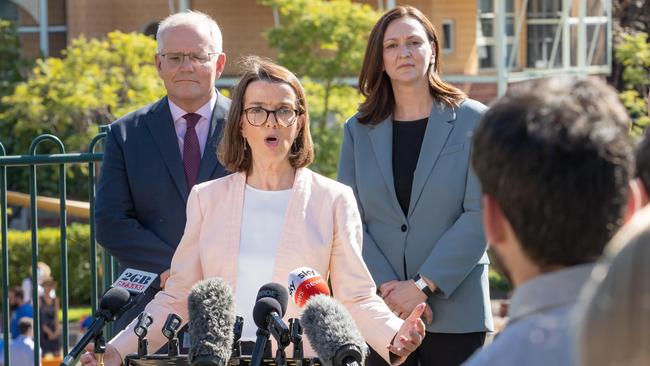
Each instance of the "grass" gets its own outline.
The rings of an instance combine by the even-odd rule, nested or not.
[[[86,307],[72,307],[68,309],[68,315],[69,321],[70,323],[74,323],[78,322],[83,318],[86,316],[91,314],[92,310],[91,310],[90,306]],[[63,318],[62,314],[62,310],[59,310],[58,318],[60,322]]]

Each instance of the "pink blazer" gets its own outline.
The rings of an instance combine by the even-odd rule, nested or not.
[[[367,343],[380,353],[385,360],[389,359],[387,347],[402,324],[402,320],[395,316],[377,295],[374,283],[361,255],[362,225],[353,192],[349,187],[317,174],[306,168],[297,170],[281,237],[276,254],[273,281],[286,286],[289,272],[298,267],[305,266],[313,268],[325,278],[330,277],[334,297],[348,309]],[[246,178],[245,173],[237,173],[197,185],[192,190],[187,203],[187,221],[184,234],[172,260],[169,278],[163,291],[159,292],[145,310],[153,315],[154,321],[150,329],[162,329],[163,323],[170,311],[179,314],[186,323],[188,318],[187,299],[190,289],[197,281],[207,278],[220,277],[232,286],[235,293],[242,215]],[[133,331],[135,320],[111,341],[123,357],[137,351],[137,339]],[[153,331],[148,334],[150,349],[159,349],[166,341],[160,332]],[[300,310],[290,299],[285,319],[300,317]],[[305,345],[305,354],[310,357],[315,356],[307,341]]]

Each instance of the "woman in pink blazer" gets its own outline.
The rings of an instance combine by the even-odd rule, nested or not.
[[[329,276],[334,296],[348,309],[366,341],[392,364],[400,364],[419,346],[424,335],[424,325],[420,318],[426,305],[420,304],[405,321],[395,316],[376,293],[376,288],[361,255],[362,229],[360,217],[352,190],[346,186],[317,174],[305,168],[314,159],[304,90],[295,76],[285,68],[257,58],[250,58],[239,83],[233,93],[233,101],[218,149],[218,158],[227,169],[236,172],[229,176],[194,186],[188,199],[186,229],[171,263],[171,274],[164,288],[145,309],[155,319],[150,329],[160,329],[167,315],[172,311],[187,320],[187,297],[191,287],[200,280],[219,276],[233,287],[237,313],[245,318],[244,340],[254,338],[254,328],[245,329],[247,324],[252,324],[252,305],[259,287],[268,282],[287,283],[288,274],[297,267],[311,267],[324,276]],[[105,360],[106,365],[118,365],[121,358],[137,350],[137,339],[133,332],[134,322],[108,344]],[[159,332],[148,332],[150,349],[156,349],[166,342]],[[290,301],[284,319],[300,317],[300,309]],[[86,366],[95,364],[93,355],[85,354],[81,360]],[[305,355],[315,356],[307,344]]]

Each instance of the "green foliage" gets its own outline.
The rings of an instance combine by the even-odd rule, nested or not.
[[[164,95],[164,88],[153,63],[156,47],[155,40],[142,34],[113,32],[104,39],[87,40],[82,37],[73,41],[63,53],[63,58],[50,58],[38,61],[28,80],[17,85],[13,93],[0,101],[7,109],[0,114],[0,134],[9,154],[26,154],[33,137],[45,133],[61,136],[68,152],[86,151],[88,143],[97,132],[97,125],[106,124],[123,115],[155,100]],[[87,197],[86,179],[79,179],[69,187],[73,197]],[[10,175],[10,189],[26,191],[27,183],[25,171],[23,175]],[[74,166],[66,170],[69,178],[76,176],[83,178],[87,176],[86,167]],[[44,194],[54,194],[56,182],[48,179],[52,184],[43,183]],[[38,148],[39,153],[58,153],[49,143]]]
[[[373,25],[381,15],[367,4],[354,3],[349,0],[259,0],[262,4],[276,8],[280,15],[280,25],[264,32],[271,47],[278,49],[278,61],[303,79],[310,107],[311,130],[315,147],[315,160],[312,169],[330,177],[335,177],[342,135],[342,122],[354,114],[362,99],[358,91],[342,82],[342,78],[359,75],[362,64],[368,35]]]
[[[14,88],[15,84],[23,80],[22,72],[26,66],[26,61],[22,60],[20,54],[20,47],[19,38],[14,25],[10,22],[6,20],[0,19],[0,98],[12,93]],[[0,103],[0,113],[2,110],[2,106]]]
[[[623,79],[626,88],[619,94],[622,102],[628,111],[633,122],[632,134],[636,136],[642,135],[643,131],[650,123],[645,92],[650,84],[650,46],[647,33],[639,33],[635,34],[623,34],[623,41],[615,46],[615,54],[616,60],[624,66]]]
[[[68,278],[69,304],[74,305],[90,304],[91,287],[90,268],[90,247],[89,226],[81,224],[72,224],[67,226],[68,256]],[[9,270],[10,274],[9,280],[10,286],[19,286],[24,278],[31,274],[32,253],[31,242],[31,231],[23,231],[9,230],[8,235]],[[38,231],[39,251],[39,260],[48,264],[52,270],[52,275],[57,282],[57,291],[61,291],[60,233],[59,228],[43,228]]]
[[[342,122],[354,114],[362,100],[362,96],[357,89],[347,86],[338,85],[331,88],[330,97],[330,107],[326,117],[323,103],[325,91],[325,85],[314,82],[308,78],[304,78],[303,83],[309,103],[309,110],[310,120],[315,121],[323,119],[333,120],[337,122],[323,126],[313,123],[311,125],[311,133],[314,141],[315,159],[311,169],[331,178],[336,178],[337,167],[343,134],[343,127]]]
[[[280,63],[301,76],[306,76],[325,81],[331,81],[338,77],[357,75],[360,70],[366,45],[366,38],[372,26],[379,18],[379,13],[367,4],[353,3],[349,0],[260,0],[263,5],[277,7],[281,17],[279,27],[271,28],[265,33],[271,46],[277,49]]]
[[[497,292],[506,293],[510,292],[512,289],[512,287],[508,280],[504,277],[497,271],[493,268],[490,268],[488,277],[489,279],[489,284],[491,293]]]

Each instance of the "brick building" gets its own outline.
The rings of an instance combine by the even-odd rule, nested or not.
[[[409,4],[417,7],[431,19],[443,40],[442,70],[444,78],[459,85],[473,97],[487,102],[506,86],[544,75],[562,73],[609,74],[611,62],[611,6],[607,0],[388,0],[355,0],[382,9],[395,5]],[[38,57],[45,46],[50,56],[58,56],[70,40],[82,35],[89,38],[100,37],[113,30],[154,34],[159,20],[173,12],[188,8],[206,12],[217,20],[224,35],[224,47],[231,62],[243,55],[256,54],[273,58],[274,52],[267,44],[261,33],[281,20],[273,9],[258,4],[257,0],[3,0],[0,4],[0,17],[14,20],[19,27],[24,55],[31,58]],[[47,6],[47,43],[41,44],[39,32],[45,32],[38,21],[39,7]],[[230,61],[221,83],[233,83],[236,72]]]

